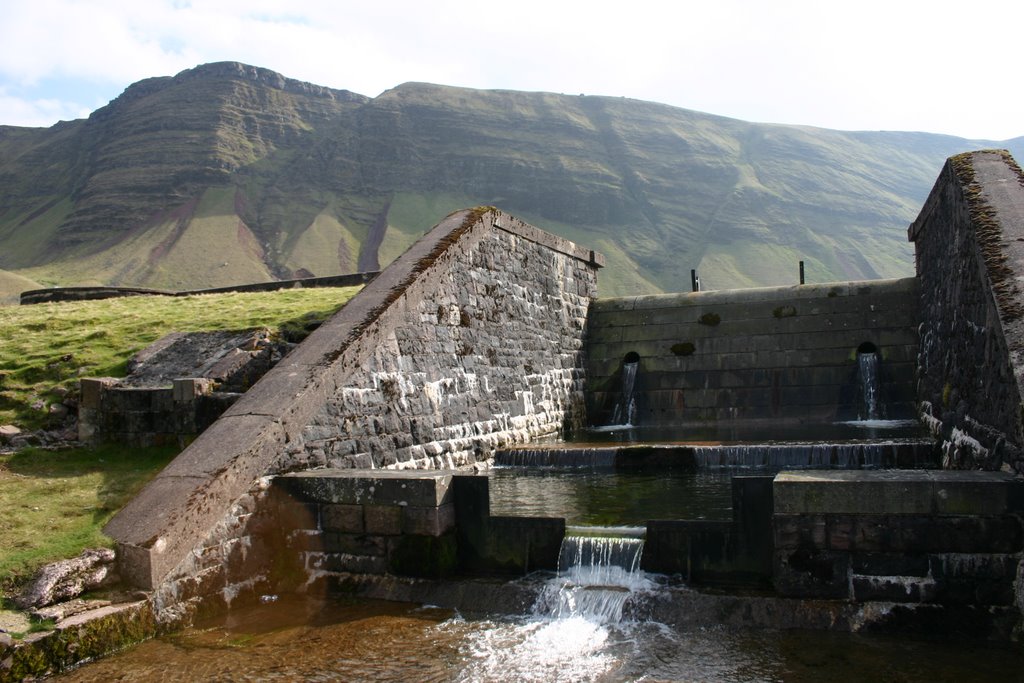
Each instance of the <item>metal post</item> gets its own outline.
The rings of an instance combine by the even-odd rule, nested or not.
[[[692,291],[696,292],[700,291],[700,282],[695,269],[691,269],[691,277]]]
[[[802,259],[799,263],[799,282],[801,285],[805,284],[805,277],[804,262]]]

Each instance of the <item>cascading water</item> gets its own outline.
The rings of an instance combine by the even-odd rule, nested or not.
[[[639,362],[635,361],[623,362],[622,369],[622,385],[621,394],[613,412],[611,424],[612,427],[631,427],[636,425],[636,408],[634,391]]]
[[[630,664],[647,658],[650,650],[678,651],[677,637],[660,624],[622,619],[629,597],[637,591],[651,590],[657,585],[639,568],[644,540],[635,538],[568,535],[562,542],[557,576],[546,581],[540,589],[531,616],[524,621],[491,624],[491,628],[470,639],[471,664],[457,680],[582,681],[611,680],[635,680]]]
[[[860,420],[876,420],[880,419],[878,399],[878,354],[874,352],[857,353],[858,371],[862,401]]]
[[[654,585],[640,569],[643,546],[643,538],[576,536],[565,536],[560,550],[558,576],[546,585],[533,609],[536,615],[562,619],[580,618],[604,624],[621,622],[624,604],[633,591],[652,589]]]

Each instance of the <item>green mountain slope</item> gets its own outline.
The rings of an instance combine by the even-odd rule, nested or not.
[[[417,83],[404,84],[373,98],[294,81],[264,69],[220,62],[137,83],[87,119],[38,130],[0,126],[0,267],[44,284],[103,284],[187,288],[374,269],[386,264],[450,210],[480,204],[494,205],[608,255],[609,265],[601,280],[604,294],[682,290],[689,286],[689,270],[697,267],[706,289],[794,282],[797,260],[805,260],[810,281],[900,276],[912,272],[912,251],[904,235],[947,155],[991,145],[1024,152],[1022,140],[995,143],[919,133],[853,132],[749,123],[638,100],[504,91],[482,91]]]

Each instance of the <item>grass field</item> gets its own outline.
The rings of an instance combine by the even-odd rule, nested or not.
[[[39,567],[49,562],[76,556],[86,548],[111,546],[111,541],[101,533],[102,525],[178,453],[177,447],[130,449],[115,445],[55,451],[25,449],[14,454],[0,455],[0,508],[5,511],[0,517],[0,592],[7,596]]]
[[[76,391],[79,376],[123,376],[129,356],[171,331],[231,330],[267,326],[295,341],[308,334],[308,330],[345,304],[359,287],[284,290],[279,292],[214,294],[180,298],[162,297],[133,297],[95,301],[0,307],[0,424],[14,423],[26,430],[46,424],[46,404],[59,400],[60,391]],[[0,456],[0,592],[7,595],[44,563],[79,555],[84,548],[110,545],[100,528],[178,452],[176,448],[130,449],[116,444],[55,451],[31,449]]]
[[[263,326],[279,330],[292,339],[302,338],[308,329],[337,310],[357,292],[359,287],[282,290],[278,292],[209,294],[186,297],[130,297],[106,300],[0,307],[0,424],[14,424],[26,430],[46,426],[48,404],[59,401],[61,392],[77,392],[77,380],[84,376],[124,376],[129,356],[172,331],[235,330]]]

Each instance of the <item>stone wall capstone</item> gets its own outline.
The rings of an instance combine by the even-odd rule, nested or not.
[[[909,228],[909,239],[915,243],[917,276],[920,283],[922,318],[920,351],[918,357],[918,393],[923,419],[943,445],[943,466],[958,469],[998,469],[1003,467],[1024,473],[1024,461],[1021,404],[1021,383],[1024,378],[1024,299],[1018,282],[1024,275],[1024,176],[1007,152],[980,151],[949,158],[918,218]]]

